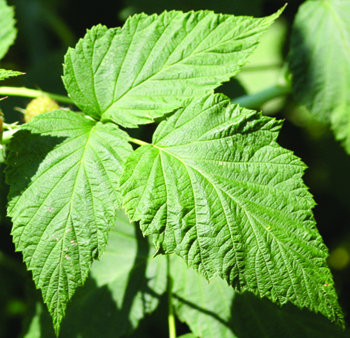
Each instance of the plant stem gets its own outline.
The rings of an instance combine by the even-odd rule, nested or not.
[[[49,97],[54,100],[64,103],[70,104],[74,104],[74,103],[69,97],[50,93],[39,90],[36,90],[23,87],[9,87],[3,86],[1,87],[0,88],[0,95],[4,95],[19,96],[34,98],[45,96]]]
[[[144,145],[149,145],[149,143],[143,141],[135,138],[129,137],[129,141],[135,144],[137,144],[141,146]]]
[[[281,63],[273,63],[275,64],[260,65],[248,66],[250,65],[244,66],[241,70],[241,72],[253,72],[268,71],[272,69],[278,69],[283,67],[283,64]]]
[[[292,91],[288,84],[280,85],[282,84],[278,84],[254,94],[241,96],[236,98],[232,100],[232,103],[237,103],[241,106],[247,108],[254,109],[258,109],[265,103],[269,101],[274,98],[284,95],[288,94]],[[47,96],[53,99],[64,103],[73,104],[73,101],[68,97],[50,93],[37,90],[30,89],[23,87],[0,87],[0,95],[8,95],[30,97],[34,98],[42,96]],[[9,142],[13,135],[18,129],[14,129],[3,132],[2,144],[10,143]],[[140,146],[144,145],[148,145],[149,143],[143,141],[135,138],[129,137],[129,141]]]
[[[169,338],[176,338],[176,331],[175,318],[173,309],[172,294],[172,290],[173,282],[170,273],[170,257],[171,256],[167,255],[167,280],[168,278],[167,284],[168,304],[168,316],[169,334]]]
[[[241,107],[252,109],[258,109],[265,103],[277,97],[285,95],[290,93],[292,88],[287,84],[282,85],[278,84],[261,91],[254,94],[241,96],[236,98],[231,101],[235,104],[239,103]]]

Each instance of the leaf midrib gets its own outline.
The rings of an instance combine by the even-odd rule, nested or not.
[[[77,176],[78,176],[80,172],[83,161],[85,155],[86,149],[93,131],[96,126],[97,125],[94,125],[89,132],[86,142],[84,146],[84,150],[82,156],[80,160],[79,168],[77,172]],[[76,186],[77,181],[77,177],[76,177],[74,181],[74,183],[71,196],[69,202],[69,211],[67,216],[67,220],[71,219],[72,203],[72,197],[74,193]],[[78,254],[79,263],[80,271],[80,278],[83,278],[83,274],[82,269],[80,262],[80,253],[78,240],[77,236],[75,236],[76,238]],[[59,261],[59,265],[61,271],[61,269],[65,270],[64,268],[63,259],[64,255],[64,251],[62,250]],[[62,245],[63,247],[65,237],[67,232],[66,231],[67,222],[65,222],[64,231],[65,229],[62,239]],[[63,277],[61,273],[59,273],[58,276],[58,285],[62,284],[61,283],[61,280]],[[61,304],[59,296],[58,288],[56,292],[57,296],[57,304]],[[72,227],[73,229],[76,234],[73,222],[72,221]],[[68,282],[68,277],[66,274],[66,279]],[[80,280],[80,285],[82,284],[82,280]],[[67,283],[68,288],[69,287],[69,283]],[[54,298],[53,296],[52,299]]]

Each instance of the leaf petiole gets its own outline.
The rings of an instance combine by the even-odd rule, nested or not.
[[[253,94],[241,96],[234,99],[232,101],[233,104],[238,104],[242,107],[250,109],[258,109],[265,103],[277,97],[289,94],[291,91],[291,87],[287,84],[282,85],[278,84],[273,86],[272,86],[261,91]]]
[[[143,141],[135,138],[129,137],[129,141],[133,143],[141,146],[145,145],[149,145],[149,143]]]
[[[169,338],[176,338],[176,331],[175,318],[173,309],[172,296],[172,291],[173,281],[170,272],[170,257],[171,256],[167,255],[167,282],[168,306],[168,316],[169,334]]]

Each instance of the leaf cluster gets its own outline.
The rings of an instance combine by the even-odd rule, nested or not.
[[[256,47],[260,38],[283,10],[262,19],[218,14],[208,11],[182,13],[175,11],[149,16],[141,14],[130,17],[122,28],[93,27],[65,56],[63,81],[69,95],[81,112],[59,109],[37,116],[18,131],[10,144],[5,178],[10,186],[8,213],[13,219],[12,235],[17,251],[21,251],[48,308],[57,336],[66,312],[68,305],[78,287],[84,285],[90,270],[93,280],[88,281],[89,300],[78,294],[77,307],[85,304],[81,313],[83,319],[93,300],[102,297],[112,300],[110,314],[121,318],[106,328],[106,333],[118,326],[121,335],[135,328],[142,317],[156,308],[166,287],[165,257],[149,258],[154,244],[157,255],[174,253],[182,258],[172,257],[170,264],[174,287],[175,307],[179,318],[188,323],[194,335],[210,338],[214,336],[245,337],[234,318],[239,303],[248,309],[255,306],[256,298],[247,293],[239,294],[233,290],[248,291],[280,305],[290,302],[296,306],[318,312],[342,326],[343,320],[331,274],[326,264],[327,250],[316,228],[312,210],[315,203],[302,180],[305,165],[291,152],[279,146],[276,142],[282,122],[233,104],[224,95],[212,93],[214,89],[238,73]],[[124,129],[154,122],[160,118],[151,144],[130,137]],[[198,293],[190,294],[183,282],[187,280],[201,287],[206,298],[215,293],[227,302],[201,305]],[[138,222],[143,236],[150,236],[154,242],[141,241],[140,233],[128,224],[118,222],[121,206],[132,221]],[[35,333],[44,310],[39,302],[29,332]],[[62,325],[65,336],[78,334],[75,324],[70,324],[71,332]],[[17,72],[1,71],[0,77],[15,76]],[[292,325],[278,324],[279,329],[293,331]],[[266,299],[262,306],[268,309],[271,305]],[[104,254],[105,260],[91,265]],[[280,315],[279,309],[272,307],[272,313]],[[133,282],[133,274],[143,277]],[[206,287],[203,277],[212,282]],[[95,331],[87,326],[87,335]],[[140,145],[135,151],[130,143]],[[261,324],[261,332],[269,330]],[[208,327],[199,324],[208,320]]]

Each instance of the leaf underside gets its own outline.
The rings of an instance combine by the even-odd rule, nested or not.
[[[75,49],[70,49],[65,57],[64,74],[63,80],[68,93],[82,111],[96,119],[104,121],[112,120],[126,127],[135,127],[140,124],[151,123],[154,119],[180,107],[183,101],[187,98],[208,93],[235,75],[255,48],[259,39],[282,11],[280,11],[266,18],[238,17],[231,15],[224,15],[206,11],[184,13],[175,11],[149,16],[142,14],[136,15],[128,19],[123,28],[108,29],[101,25],[92,28],[78,44]]]
[[[120,180],[124,208],[132,220],[139,220],[144,235],[154,235],[156,246],[160,253],[168,254],[174,252],[184,258],[187,264],[210,280],[218,275],[240,290],[247,290],[280,304],[290,301],[300,307],[307,307],[316,312],[320,312],[332,320],[342,323],[342,315],[332,283],[332,276],[326,264],[327,250],[315,226],[312,209],[315,203],[302,180],[305,165],[291,152],[280,147],[275,141],[282,123],[256,112],[230,105],[228,99],[221,95],[210,95],[201,98],[189,100],[167,120],[159,125],[153,137],[153,145],[143,146],[136,150],[125,163],[125,169]]]
[[[15,135],[11,143],[6,174],[7,183],[11,185],[9,198],[8,213],[13,221],[12,235],[17,251],[22,251],[27,268],[32,271],[36,286],[42,290],[43,298],[52,316],[56,333],[64,315],[67,303],[73,295],[77,286],[83,285],[93,260],[100,256],[106,245],[109,227],[115,223],[116,211],[120,206],[120,194],[116,191],[124,160],[132,151],[127,135],[114,125],[100,123],[66,110],[58,110],[37,116],[33,121],[25,125]]]
[[[342,142],[346,150],[350,153],[350,63],[350,1],[326,0],[328,1],[308,1],[301,5],[294,23],[291,41],[291,50],[289,58],[289,63],[293,76],[293,90],[298,100],[308,108],[318,120],[325,122],[331,122],[336,138]]]
[[[12,7],[8,6],[5,0],[0,0],[0,24],[1,22],[0,29],[0,61],[4,57],[7,52],[9,48],[13,43],[16,37],[16,33],[14,15],[14,11]]]

